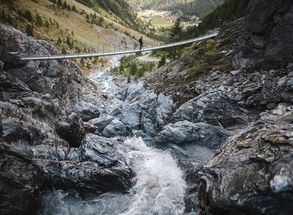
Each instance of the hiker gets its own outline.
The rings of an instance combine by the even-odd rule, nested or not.
[[[140,49],[141,51],[143,47],[143,37],[142,37],[137,41],[139,41]]]

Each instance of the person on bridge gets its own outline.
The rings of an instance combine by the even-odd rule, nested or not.
[[[140,49],[141,51],[143,47],[143,37],[139,37],[141,38],[137,41],[139,41]]]

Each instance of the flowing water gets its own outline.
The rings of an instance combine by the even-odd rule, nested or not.
[[[108,193],[98,196],[93,196],[86,198],[81,198],[78,194],[61,191],[56,191],[45,196],[43,201],[45,204],[41,214],[70,214],[75,215],[82,214],[86,215],[95,214],[107,215],[106,214],[136,215],[147,214],[183,214],[184,210],[184,198],[186,185],[183,177],[183,173],[177,165],[176,161],[172,157],[169,151],[164,151],[152,148],[145,145],[142,139],[138,138],[129,138],[124,142],[128,147],[129,150],[123,152],[128,163],[136,173],[136,184],[128,194],[122,194]]]
[[[81,214],[88,215],[119,215],[162,215],[166,214],[175,215],[184,214],[185,206],[184,198],[187,186],[184,177],[184,172],[179,167],[177,162],[172,156],[172,149],[158,149],[147,146],[141,138],[135,137],[128,137],[124,142],[124,147],[119,150],[124,156],[128,164],[136,174],[135,184],[128,194],[108,193],[101,195],[82,197],[74,192],[56,191],[45,195],[43,201],[43,206],[40,214],[45,215],[54,214],[59,215],[77,215]],[[115,105],[119,104],[123,106],[123,101],[118,98],[119,93],[127,84],[127,80],[117,81],[110,73],[110,67],[89,77],[105,94],[113,98]],[[212,156],[212,153],[201,148],[194,147],[192,148],[180,149],[186,157],[191,153],[191,160],[194,155],[192,151],[206,158]],[[119,58],[114,57],[112,61],[111,67],[119,66]],[[201,158],[195,156],[194,162]]]

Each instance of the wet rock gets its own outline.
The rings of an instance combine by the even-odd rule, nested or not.
[[[141,114],[142,114],[139,106],[135,104],[130,104],[132,105],[127,105],[123,107],[122,114],[120,118],[121,122],[127,126],[128,127],[132,129],[139,129],[141,126]]]
[[[126,92],[125,93],[125,100],[132,101],[134,100],[132,99],[137,99],[141,97],[146,90],[144,86],[144,83],[142,82],[137,82],[139,83],[134,83],[132,84],[128,87]]]
[[[193,122],[205,122],[217,126],[221,126],[225,128],[241,127],[247,125],[248,119],[247,113],[242,109],[237,104],[230,100],[228,96],[220,90],[214,90],[216,91],[211,91],[203,94],[189,101],[181,106],[177,110],[174,114],[174,116],[177,121],[182,120],[187,120]]]
[[[220,147],[224,143],[228,136],[227,132],[219,127],[218,127],[203,123],[194,123],[187,121],[180,121],[173,124],[169,124],[164,127],[162,131],[158,133],[158,134],[155,138],[156,142],[162,144],[171,144],[169,143],[176,144],[196,144],[205,146],[209,148],[215,149]]]
[[[22,213],[29,211],[33,214],[42,192],[52,188],[61,189],[73,189],[81,193],[100,193],[109,191],[118,192],[126,192],[132,185],[133,173],[124,160],[123,156],[119,152],[117,145],[118,143],[106,138],[91,134],[87,134],[79,148],[70,149],[61,145],[51,146],[48,145],[26,146],[18,144],[11,145],[4,143],[0,143],[0,163],[1,167],[0,176],[0,187],[1,191],[0,196],[1,200],[1,214]]]
[[[97,118],[100,116],[100,112],[98,108],[99,107],[97,107],[90,103],[84,102],[86,101],[82,101],[75,105],[74,107],[74,111],[78,113],[83,121],[87,122],[88,121],[92,119]]]
[[[281,96],[282,96],[282,98],[285,102],[290,103],[292,104],[293,102],[293,74],[291,74],[292,72],[288,75],[288,79],[283,80],[285,81],[285,80],[287,81],[286,84],[284,82],[285,87],[284,91]]]
[[[156,120],[154,116],[144,111],[142,114],[142,121],[141,119],[142,123],[143,129],[147,135],[152,136],[150,137],[154,137],[158,132],[156,131],[158,130],[157,127]]]
[[[30,126],[22,122],[19,122],[11,119],[3,118],[1,124],[1,137],[4,141],[9,142],[15,142],[20,141],[24,143],[35,144],[41,139],[42,139],[42,135],[40,131],[36,128],[32,126]]]
[[[79,147],[84,136],[85,132],[85,130],[82,123],[80,118],[79,117],[76,113],[71,113],[68,118],[64,119],[67,121],[58,121],[56,127],[56,131],[59,136],[63,139],[67,141],[71,147]]]
[[[32,161],[28,160],[24,157],[18,156],[13,155],[15,154],[9,154],[5,149],[1,143],[0,145],[0,163],[1,167],[0,176],[0,188],[1,192],[0,197],[0,211],[2,215],[9,214],[32,214],[38,208],[39,202],[39,197],[42,185],[47,182],[41,173],[41,170]]]
[[[4,68],[4,62],[0,60],[0,72],[3,72]]]
[[[156,110],[156,116],[157,114],[156,120],[159,126],[163,126],[167,121],[169,117],[170,117],[173,112],[173,110],[175,106],[171,96],[166,96],[162,93],[158,95],[158,104]]]
[[[113,119],[103,130],[102,133],[103,136],[108,137],[122,136],[126,136],[128,133],[126,127],[122,122],[117,119]]]
[[[103,138],[97,143],[94,138],[83,138],[86,132],[98,132],[94,126],[84,125],[79,113],[85,121],[99,116],[99,107],[103,108],[103,100],[90,83],[83,77],[79,68],[68,61],[62,60],[59,61],[41,61],[27,62],[23,65],[17,65],[8,62],[0,73],[0,167],[0,214],[34,214],[40,205],[39,200],[42,192],[52,189],[73,189],[81,193],[99,193],[108,191],[119,192],[126,192],[132,184],[133,173],[127,165],[117,149],[113,146],[105,147],[111,142]],[[38,41],[10,27],[0,25],[0,44],[5,44],[8,50],[12,49],[25,55],[33,53],[37,55],[48,55],[57,54],[57,49],[44,41]]]
[[[240,73],[242,71],[240,70],[234,70],[230,72],[232,75],[236,75]]]
[[[114,120],[114,117],[106,115],[107,116],[104,116],[90,120],[89,122],[88,120],[88,123],[93,124],[93,125],[98,127],[99,131],[102,132],[106,127],[108,125]]]
[[[199,184],[199,197],[202,214],[270,214],[290,214],[293,208],[292,204],[293,200],[292,191],[293,179],[293,158],[293,140],[292,107],[281,106],[272,112],[263,114],[262,119],[229,143],[223,147],[221,151],[201,170]]]

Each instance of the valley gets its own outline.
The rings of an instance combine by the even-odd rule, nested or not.
[[[200,1],[108,0],[14,0],[10,1],[0,0],[0,215],[32,214],[45,215],[208,215],[291,215],[293,208],[293,5],[292,0],[228,0],[213,10],[221,1]],[[69,58],[41,59],[23,59],[14,56],[55,56],[64,53],[92,52],[103,49],[114,50],[113,44],[125,48],[136,46],[138,53],[101,58],[82,59],[74,60]],[[165,39],[168,43],[192,38],[212,32],[216,27],[218,32],[202,40],[157,51],[138,50],[137,37],[143,36],[146,46],[160,42],[147,36]],[[186,28],[179,19],[181,4],[190,9],[201,22],[197,27]],[[141,14],[137,15],[127,2],[131,3]],[[149,21],[142,25],[140,17]],[[156,24],[158,29],[154,29],[149,22]],[[176,20],[172,27],[166,25]],[[202,5],[195,10],[196,3]],[[192,16],[185,10],[185,16]],[[155,35],[156,30],[163,35]]]

